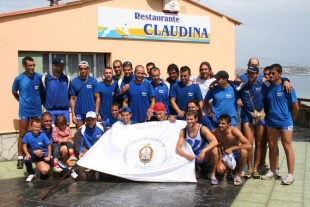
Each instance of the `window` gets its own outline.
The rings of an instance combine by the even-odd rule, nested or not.
[[[108,53],[67,53],[69,54],[63,53],[43,53],[42,56],[42,61],[43,73],[45,74],[52,71],[52,60],[56,57],[62,58],[67,64],[65,67],[65,71],[64,73],[69,75],[72,79],[76,78],[78,75],[78,63],[83,60],[88,62],[90,67],[90,73],[89,75],[97,79],[97,80],[101,80],[102,74],[102,69],[108,66],[110,54]]]

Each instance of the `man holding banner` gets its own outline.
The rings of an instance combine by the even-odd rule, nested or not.
[[[216,168],[219,157],[211,151],[219,144],[216,138],[208,128],[197,123],[198,119],[198,112],[190,110],[186,112],[186,120],[187,124],[185,128],[180,131],[179,140],[178,139],[176,150],[179,155],[186,158],[191,161],[195,160],[196,165],[202,165],[208,162],[212,164],[211,185],[217,185],[218,181],[215,176]],[[187,142],[191,146],[194,153],[194,155],[184,152],[183,145]]]

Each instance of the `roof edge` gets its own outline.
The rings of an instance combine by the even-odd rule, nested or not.
[[[208,10],[209,11],[219,16],[224,17],[231,21],[236,25],[240,25],[243,24],[243,23],[237,20],[227,16],[208,7],[201,4],[192,0],[186,0],[198,6]]]

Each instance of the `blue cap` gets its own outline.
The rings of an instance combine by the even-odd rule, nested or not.
[[[58,57],[57,57],[53,59],[52,64],[55,65],[65,66],[66,64],[64,60]]]
[[[120,112],[122,113],[123,112],[127,112],[131,113],[131,109],[129,107],[125,106],[121,108]]]

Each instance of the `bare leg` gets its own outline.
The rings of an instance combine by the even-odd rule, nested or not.
[[[270,168],[271,172],[275,173],[276,165],[277,156],[278,138],[278,129],[273,128],[269,127],[267,127],[267,133],[269,149],[269,150]]]
[[[250,150],[248,150],[248,155],[247,159],[248,171],[252,173],[253,171],[252,165],[253,155],[253,145],[254,133],[254,129],[252,124],[248,123],[244,123],[243,126],[244,137],[245,136],[247,138],[251,145],[252,146]]]
[[[261,141],[261,152],[260,163],[258,164],[263,165],[265,164],[267,149],[267,130],[265,126],[263,130],[264,131],[263,134]]]
[[[241,148],[240,153],[238,159],[238,170],[235,176],[235,178],[241,178],[241,174],[244,167],[247,161],[248,155],[248,150],[242,149]]]
[[[39,172],[43,175],[47,175],[50,169],[50,165],[47,163],[43,161],[41,161],[37,163],[36,166]]]
[[[84,125],[85,123],[85,121],[79,121],[81,122],[77,122],[76,125],[76,129],[77,129]]]
[[[61,156],[60,160],[64,163],[66,163],[66,162],[69,157],[69,155],[68,150],[66,145],[62,145],[60,148],[60,156]]]
[[[294,175],[294,169],[295,157],[294,152],[292,146],[292,131],[288,130],[281,130],[280,133],[281,133],[281,137],[282,145],[283,145],[287,160],[288,172],[289,174]]]
[[[255,127],[254,125],[255,133],[255,148],[254,165],[253,172],[257,172],[261,154],[261,141],[263,136],[264,130],[264,126],[260,125],[256,125]]]
[[[18,145],[18,156],[23,156],[22,144],[22,140],[25,134],[28,130],[28,128],[29,120],[19,120],[19,130]]]

